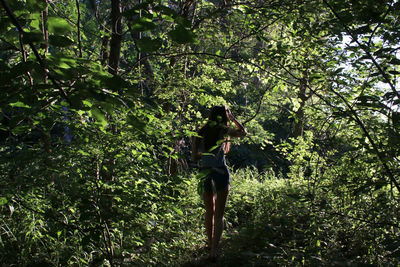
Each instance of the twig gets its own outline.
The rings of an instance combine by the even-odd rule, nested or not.
[[[27,62],[27,58],[26,53],[23,42],[23,35],[20,31],[19,33],[19,39],[21,50],[20,48],[22,55],[24,64],[25,63]],[[33,86],[33,79],[29,71],[26,72],[26,73],[30,82],[30,85]]]
[[[400,191],[400,186],[389,167],[386,163],[384,157],[369,133],[364,124],[358,116],[352,106],[342,95],[331,88],[331,91],[341,99],[345,104],[350,111],[353,117],[353,118],[361,128],[371,145],[379,159],[386,172],[389,177],[390,181],[394,184],[398,191],[399,193]]]

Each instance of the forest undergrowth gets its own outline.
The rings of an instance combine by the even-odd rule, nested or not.
[[[111,263],[107,258],[107,251],[95,242],[95,228],[90,227],[86,236],[73,229],[74,220],[63,226],[67,228],[53,233],[57,223],[51,219],[24,207],[16,206],[10,215],[7,205],[2,204],[2,213],[1,266],[61,266],[65,264],[71,266],[396,266],[400,263],[399,228],[396,223],[400,208],[390,191],[384,187],[368,195],[339,197],[329,190],[329,183],[315,188],[305,179],[288,179],[278,178],[272,173],[262,173],[252,168],[231,170],[231,189],[225,215],[225,229],[221,243],[220,255],[217,262],[212,264],[208,261],[203,223],[204,208],[200,197],[197,192],[198,179],[195,171],[177,176],[175,185],[168,184],[167,190],[161,189],[163,196],[157,196],[160,202],[154,202],[142,212],[127,218],[115,218],[110,231],[112,239],[113,257]],[[32,196],[31,201],[41,201],[36,197]],[[78,218],[82,221],[87,215],[83,214]]]
[[[268,173],[259,173],[256,169],[248,168],[232,171],[232,185],[225,216],[225,230],[221,244],[220,255],[216,263],[209,262],[205,248],[206,240],[202,223],[203,208],[200,198],[196,191],[197,181],[194,173],[187,182],[179,203],[179,209],[182,213],[174,218],[176,223],[167,227],[160,237],[172,234],[171,239],[163,243],[156,235],[152,248],[133,261],[139,264],[154,264],[168,266],[337,266],[396,266],[400,265],[399,228],[394,224],[390,224],[390,216],[396,217],[400,207],[385,189],[362,199],[354,200],[347,204],[322,188],[317,189],[311,194],[309,184],[306,180],[280,179]],[[368,221],[366,214],[372,214],[379,218],[389,211],[393,213],[385,218]],[[393,208],[379,210],[376,205],[377,201],[384,202]]]

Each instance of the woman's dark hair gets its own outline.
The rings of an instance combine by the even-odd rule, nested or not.
[[[225,106],[214,106],[211,110],[209,116],[208,122],[199,130],[199,135],[203,137],[204,143],[205,148],[207,151],[216,146],[219,140],[223,139],[223,135],[225,135],[227,131],[227,127],[228,119]]]

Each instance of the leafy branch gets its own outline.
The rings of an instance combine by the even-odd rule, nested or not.
[[[69,104],[70,102],[66,92],[65,91],[56,79],[52,76],[47,68],[45,63],[44,61],[39,54],[38,50],[36,48],[33,44],[32,42],[28,42],[28,44],[32,50],[36,58],[44,72],[47,74],[49,78],[58,90],[60,93],[61,97],[65,99]],[[25,32],[12,11],[9,7],[5,0],[1,0],[1,3],[7,14],[18,31],[22,36]]]

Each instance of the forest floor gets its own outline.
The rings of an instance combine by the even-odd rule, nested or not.
[[[232,244],[233,240],[230,238],[235,235],[234,231],[226,234],[226,237],[222,238],[219,247],[217,256],[217,260],[213,262],[209,258],[209,249],[205,246],[206,242],[204,242],[204,246],[201,246],[193,252],[193,258],[188,262],[183,265],[185,267],[196,266],[194,267],[213,266],[227,266],[226,263],[230,254],[232,254],[232,248],[233,248]],[[238,254],[237,252],[234,254]]]
[[[236,230],[232,230],[225,234],[221,241],[218,251],[217,261],[213,262],[209,259],[209,250],[205,246],[205,241],[204,245],[193,251],[193,255],[191,260],[183,265],[185,267],[192,267],[225,266],[265,266],[265,264],[269,264],[268,266],[274,266],[267,262],[274,257],[267,252],[269,251],[258,251],[254,247],[257,243],[250,245],[252,239],[245,233],[240,233]]]

